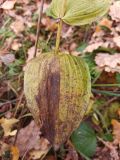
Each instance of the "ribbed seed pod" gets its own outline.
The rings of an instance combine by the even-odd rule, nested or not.
[[[28,105],[28,107],[34,118],[36,122],[40,127],[44,137],[48,139],[52,145],[59,145],[66,141],[70,136],[73,131],[78,127],[86,111],[90,97],[91,87],[90,77],[88,69],[84,61],[80,57],[76,57],[68,54],[60,53],[56,54],[52,53],[43,53],[38,57],[30,61],[27,65],[25,73],[24,82],[24,90]]]

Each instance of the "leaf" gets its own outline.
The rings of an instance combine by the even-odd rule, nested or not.
[[[119,83],[120,85],[120,73],[117,73],[116,75],[116,79],[117,83]]]
[[[25,25],[23,20],[15,20],[15,21],[11,23],[10,27],[16,34],[17,35],[24,31],[25,29]]]
[[[44,150],[34,150],[30,152],[30,155],[33,160],[36,160],[41,158],[45,156],[43,155],[46,155],[48,151],[49,150],[42,151]]]
[[[19,150],[16,146],[12,146],[11,149],[12,156],[12,160],[18,160],[19,158]]]
[[[83,52],[83,50],[89,45],[85,42],[81,42],[79,46],[76,50],[79,52]]]
[[[120,103],[116,102],[112,102],[114,103],[111,103],[109,107],[105,109],[104,113],[103,114],[104,119],[107,126],[108,128],[111,124],[111,120],[113,119],[116,119],[118,117],[117,112],[119,108],[120,110]]]
[[[101,68],[105,70],[106,72],[110,72],[115,73],[116,72],[120,73],[120,54],[118,53],[117,53],[113,55],[111,55],[107,53],[100,53],[96,55],[95,60],[96,64]]]
[[[113,119],[111,123],[113,127],[113,132],[114,138],[120,145],[120,122],[116,121],[118,120]]]
[[[4,2],[0,7],[1,8],[7,10],[13,9],[16,2],[16,0],[8,0]]]
[[[27,149],[27,151],[34,150],[40,151],[42,153],[39,153],[39,157],[43,152],[41,151],[44,151],[45,152],[48,148],[47,149],[48,145],[48,141],[46,139],[42,139],[42,137],[40,140],[40,132],[39,127],[33,122],[35,121],[31,121],[31,123],[24,128],[22,128],[19,132],[18,137],[17,135],[16,146],[19,148],[20,156],[23,156],[26,151]],[[11,140],[14,141],[14,139]],[[34,151],[33,154],[34,156]]]
[[[4,136],[14,135],[17,133],[15,131],[11,132],[13,125],[19,121],[20,120],[18,120],[14,118],[10,119],[2,118],[0,120],[0,124],[4,130]]]
[[[115,1],[113,4],[112,6],[111,4],[109,16],[110,15],[113,21],[114,19],[116,22],[120,22],[120,1]]]
[[[48,12],[47,13],[52,16],[52,17],[57,19],[61,18],[64,22],[70,25],[83,25],[88,24],[92,22],[97,20],[99,18],[103,16],[108,10],[110,2],[109,0],[76,0],[77,1],[69,0],[66,1],[62,0],[52,0],[52,2]],[[65,3],[65,4],[63,3],[64,1]],[[62,4],[64,5],[61,5]]]
[[[72,136],[71,137],[72,142],[78,152],[84,154],[86,156],[90,157],[95,153],[97,144],[96,135],[94,131],[87,123],[83,122],[77,130],[73,132]]]
[[[15,61],[15,55],[13,54],[5,54],[7,55],[0,56],[1,61],[6,65],[8,65]]]

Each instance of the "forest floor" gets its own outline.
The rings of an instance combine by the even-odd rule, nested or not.
[[[91,75],[92,91],[90,103],[90,109],[79,128],[73,134],[70,139],[71,141],[65,143],[57,152],[52,149],[50,150],[45,159],[50,160],[60,159],[67,160],[120,160],[120,1],[113,1],[108,14],[100,20],[90,25],[79,27],[74,27],[64,24],[61,36],[61,45],[60,47],[62,51],[66,50],[74,55],[83,57],[88,64]],[[24,93],[24,88],[23,84],[24,80],[24,73],[26,64],[34,57],[35,42],[38,16],[40,3],[39,0],[0,0],[0,159],[5,160],[25,160],[40,159],[41,155],[42,155],[46,145],[46,139],[40,140],[40,133],[39,129],[35,124],[30,112],[28,111]],[[40,33],[40,37],[38,43],[38,55],[42,52],[48,52],[53,49],[54,49],[57,29],[57,22],[46,15],[46,11],[49,6],[49,1],[44,3],[44,7]],[[77,132],[81,131],[82,136],[77,136]]]

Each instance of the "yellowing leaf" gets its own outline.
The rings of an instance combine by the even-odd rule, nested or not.
[[[11,149],[12,156],[12,160],[18,160],[19,158],[19,151],[17,147],[16,146],[12,146]]]
[[[49,11],[50,15],[55,18],[60,18],[66,23],[72,25],[83,25],[88,24],[92,22],[97,20],[99,18],[103,16],[108,10],[110,2],[110,0],[74,0],[76,1],[70,0],[66,0],[68,1],[62,0],[52,0],[52,2]]]
[[[113,127],[113,134],[115,139],[120,143],[120,122],[116,121],[118,120],[113,119],[111,123]]]
[[[108,20],[110,19],[104,18],[100,21],[100,25],[99,23],[100,26],[104,26],[110,29],[112,28],[112,21]]]
[[[10,119],[2,118],[0,120],[0,124],[4,130],[4,136],[8,136],[12,134],[12,136],[14,132],[15,134],[15,131],[11,132],[11,130],[14,124],[18,122],[20,120],[18,120],[14,118]]]

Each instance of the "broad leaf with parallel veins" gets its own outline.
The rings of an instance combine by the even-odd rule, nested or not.
[[[70,25],[83,25],[88,24],[92,22],[97,20],[97,19],[101,17],[105,14],[106,14],[109,8],[110,2],[110,0],[52,0],[51,5],[49,9],[49,12],[52,17],[56,19],[57,19],[61,18],[64,22]]]

